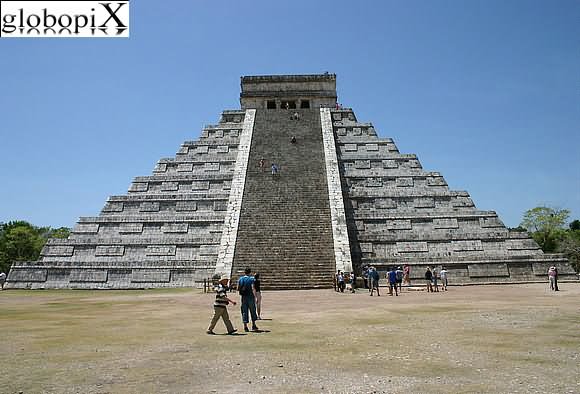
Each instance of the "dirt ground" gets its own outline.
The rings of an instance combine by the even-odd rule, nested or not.
[[[212,314],[213,295],[190,289],[135,291],[0,291],[0,330],[3,336],[0,351],[0,393],[390,393],[580,393],[580,283],[562,283],[560,292],[551,292],[542,284],[490,286],[451,287],[449,291],[431,294],[403,289],[401,297],[391,297],[381,288],[381,297],[371,297],[364,289],[355,294],[339,293],[329,290],[263,292],[263,320],[258,323],[263,332],[208,336],[205,332]],[[242,329],[239,307],[230,306],[230,314],[237,328]],[[220,335],[226,332],[220,321],[215,331]]]

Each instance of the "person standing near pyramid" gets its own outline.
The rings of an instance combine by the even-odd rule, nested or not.
[[[241,304],[241,310],[245,333],[249,331],[248,325],[251,315],[252,325],[252,331],[258,331],[259,329],[255,323],[258,319],[254,294],[255,290],[255,278],[250,275],[252,271],[250,267],[245,268],[245,275],[239,278],[238,283],[238,291],[242,299]]]
[[[224,274],[221,277],[215,289],[216,295],[214,303],[214,314],[206,333],[211,335],[215,334],[213,330],[219,319],[222,318],[227,329],[227,334],[231,335],[238,331],[232,326],[227,309],[227,305],[231,303],[236,306],[236,302],[227,297],[228,284],[229,280],[229,276]]]

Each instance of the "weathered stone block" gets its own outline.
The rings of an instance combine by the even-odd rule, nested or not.
[[[161,231],[164,233],[187,233],[188,231],[188,223],[166,223],[161,227]]]
[[[167,182],[162,182],[161,186],[161,190],[164,191],[178,191],[179,189],[179,182],[171,181],[165,181]]]
[[[166,172],[167,170],[167,164],[165,163],[157,163],[153,171],[157,173],[160,172]]]
[[[468,264],[469,277],[509,277],[509,272],[506,263],[486,263],[484,264]]]
[[[68,257],[73,256],[74,250],[74,246],[62,246],[48,245],[44,247],[42,254],[45,256],[51,256]]]
[[[214,211],[226,211],[227,209],[227,205],[228,205],[226,201],[214,201],[213,208]]]
[[[169,282],[171,277],[169,269],[133,269],[132,271],[131,282],[142,283],[152,282],[155,283],[160,283]]]
[[[159,202],[155,202],[145,201],[140,204],[139,212],[158,212],[160,209],[160,204]]]
[[[373,244],[371,243],[360,243],[360,248],[361,252],[366,253],[372,253],[373,251]]]
[[[123,256],[124,254],[125,248],[124,246],[112,245],[101,245],[96,247],[95,252],[95,256]]]
[[[369,187],[381,187],[383,186],[383,182],[382,178],[379,178],[374,177],[370,178],[367,178],[366,182],[366,186]]]
[[[74,233],[93,234],[94,234],[98,233],[99,229],[99,224],[97,223],[80,223],[75,226],[73,230]]]
[[[428,186],[445,186],[447,185],[443,177],[427,177],[426,181]]]
[[[146,255],[149,256],[174,256],[176,252],[176,248],[178,248],[174,245],[148,245],[146,251]]]
[[[129,190],[131,192],[145,192],[147,191],[149,187],[149,183],[147,182],[133,182]]]
[[[399,220],[388,220],[387,223],[387,229],[392,230],[411,230],[412,228],[411,220],[409,219],[401,219]]]
[[[453,250],[457,252],[466,251],[483,251],[483,247],[481,241],[482,240],[454,240],[456,241],[452,241],[453,249]]]
[[[124,208],[124,206],[123,202],[107,202],[105,205],[104,209],[103,207],[103,212],[122,212]]]
[[[10,270],[7,280],[9,281],[22,282],[45,282],[47,278],[47,270],[43,268],[29,268],[25,269],[14,269]]]
[[[193,181],[192,184],[192,190],[209,190],[210,186],[210,182],[208,181]]]
[[[369,152],[377,152],[379,149],[378,144],[374,143],[367,143],[366,146],[366,151]]]
[[[395,183],[397,187],[413,187],[414,184],[413,179],[412,177],[397,177]]]
[[[99,270],[101,269],[73,269],[70,271],[69,280],[71,282],[93,282],[98,283],[107,282],[107,270],[105,269]]]
[[[433,219],[433,225],[435,229],[455,229],[459,227],[458,222],[456,218],[437,218]]]
[[[193,163],[179,163],[177,167],[177,172],[192,172],[193,170]]]
[[[204,169],[206,170],[204,171],[215,172],[220,171],[220,163],[205,163]]]
[[[143,230],[143,224],[141,223],[121,223],[119,226],[119,233],[141,233]]]
[[[451,203],[453,207],[470,207],[474,206],[473,202],[470,197],[459,196],[451,200]]]
[[[355,160],[354,164],[355,168],[360,169],[369,169],[371,168],[371,164],[370,160]]]
[[[423,252],[427,252],[429,251],[427,242],[396,242],[398,254],[399,253],[406,253]]]
[[[357,144],[345,144],[344,147],[344,151],[347,152],[356,152],[358,148],[357,149]]]
[[[195,201],[177,201],[176,204],[176,211],[180,212],[185,211],[196,211],[197,209],[197,202]]]
[[[398,168],[398,163],[396,160],[392,160],[388,159],[390,160],[382,160],[383,168],[392,169],[394,169]]]
[[[418,208],[433,208],[435,207],[435,203],[434,198],[430,197],[419,197],[415,199],[415,207]]]

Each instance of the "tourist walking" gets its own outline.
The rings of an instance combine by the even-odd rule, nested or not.
[[[271,166],[271,172],[273,176],[277,175],[278,171],[278,166],[274,163],[272,163]]]
[[[241,297],[241,310],[245,333],[249,331],[248,325],[251,317],[253,331],[257,331],[258,327],[256,326],[257,314],[254,294],[255,288],[254,289],[255,278],[249,274],[252,272],[250,267],[245,268],[245,275],[239,278],[238,283],[238,291]]]
[[[391,267],[389,271],[387,275],[388,275],[389,287],[389,295],[392,296],[393,294],[393,290],[394,288],[395,295],[398,296],[397,283],[397,275],[396,271],[394,267]]]
[[[558,268],[554,266],[555,274],[555,281],[554,285],[555,289],[554,291],[559,291],[558,284]]]
[[[379,289],[379,279],[380,279],[378,271],[373,267],[370,267],[369,270],[370,293],[370,296],[373,296],[374,291],[376,288],[377,296],[380,296]]]
[[[355,293],[356,291],[356,275],[354,271],[350,274],[351,289],[351,293]]]
[[[438,281],[438,274],[435,267],[432,267],[432,278],[434,291],[439,292]]]
[[[218,284],[215,288],[216,295],[215,300],[213,305],[214,309],[214,314],[207,330],[207,334],[213,335],[215,334],[213,330],[219,319],[222,318],[227,330],[227,334],[231,335],[237,331],[233,326],[230,320],[227,308],[229,302],[236,306],[236,302],[227,297],[229,277],[228,275],[222,275]]]
[[[256,304],[257,320],[261,320],[261,305],[262,301],[261,288],[261,282],[260,275],[259,273],[255,273],[254,278],[254,292]]]
[[[403,278],[403,282],[408,286],[412,285],[411,284],[410,275],[411,269],[410,265],[406,264],[405,266],[404,264],[403,273],[404,273]]]
[[[448,282],[447,273],[445,266],[442,266],[442,268],[440,272],[439,273],[441,281],[442,289],[443,291],[447,291]]]
[[[555,291],[556,287],[556,268],[553,266],[551,266],[548,270],[548,276],[550,288],[551,291]]]
[[[0,290],[3,290],[6,280],[6,274],[3,272],[1,272],[0,275]]]
[[[425,277],[426,284],[427,288],[427,292],[433,292],[432,282],[433,276],[431,271],[429,267],[427,267],[424,277]]]
[[[402,292],[402,283],[404,275],[404,273],[401,267],[399,265],[396,270],[396,281],[397,285],[399,288],[399,292]]]
[[[261,158],[259,162],[259,167],[261,172],[264,172],[265,166],[265,159],[263,158]]]
[[[337,276],[337,283],[338,291],[342,292],[343,294],[345,287],[345,280],[344,275],[339,269]]]

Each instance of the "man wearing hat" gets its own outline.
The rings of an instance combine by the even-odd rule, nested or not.
[[[215,289],[216,293],[214,304],[214,314],[206,334],[214,335],[213,330],[218,320],[222,318],[227,329],[229,335],[234,334],[237,330],[232,326],[227,309],[227,305],[231,303],[236,306],[236,302],[227,297],[228,284],[229,280],[229,275],[225,274],[222,274],[219,283]]]

